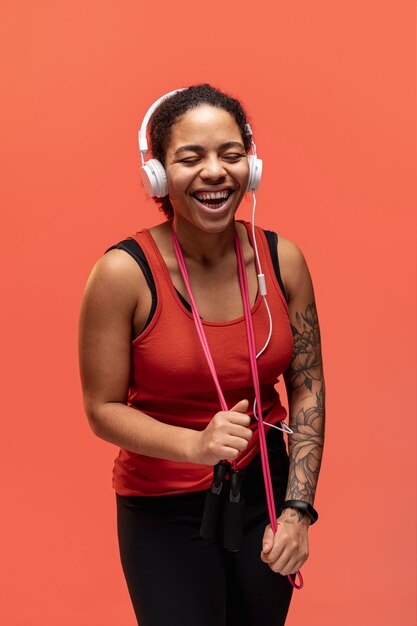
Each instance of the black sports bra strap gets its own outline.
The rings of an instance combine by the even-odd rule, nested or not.
[[[275,272],[276,277],[280,287],[282,291],[286,301],[288,304],[288,297],[281,276],[278,255],[278,237],[277,233],[269,230],[264,230],[270,252],[271,258]]]
[[[138,264],[142,271],[151,292],[151,296],[152,300],[151,304],[151,308],[144,328],[146,328],[150,322],[155,312],[157,304],[157,299],[155,282],[147,260],[142,249],[136,240],[132,238],[128,238],[108,248],[105,252],[107,252],[113,249],[121,249],[128,253]]]

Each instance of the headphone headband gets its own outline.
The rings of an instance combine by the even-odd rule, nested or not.
[[[148,152],[147,133],[147,127],[150,119],[154,111],[167,99],[171,97],[177,93],[182,91],[187,88],[180,88],[175,90],[168,92],[153,103],[146,113],[144,118],[142,122],[140,130],[138,132],[138,138],[139,148],[141,155],[143,164],[144,158]]]
[[[165,169],[162,164],[156,159],[151,159],[145,162],[144,157],[148,154],[147,127],[150,119],[155,110],[166,100],[178,93],[188,88],[179,88],[165,94],[153,103],[146,113],[142,122],[138,135],[138,140],[140,156],[142,165],[141,170],[141,175],[144,186],[147,193],[150,197],[165,197],[168,193],[168,189]],[[245,124],[245,134],[251,137],[252,153],[254,154],[248,155],[249,173],[249,177],[247,191],[253,191],[257,189],[260,183],[262,172],[262,160],[257,158],[256,151],[256,146],[253,141],[252,130],[249,124]]]

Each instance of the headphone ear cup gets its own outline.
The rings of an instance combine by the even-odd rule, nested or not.
[[[167,179],[165,170],[161,162],[156,159],[149,159],[141,168],[141,178],[147,194],[151,197],[165,197],[168,193]]]
[[[255,191],[259,186],[261,180],[263,163],[261,159],[254,155],[247,155],[248,162],[249,166],[249,176],[248,185],[246,191]]]

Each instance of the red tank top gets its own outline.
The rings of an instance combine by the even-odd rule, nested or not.
[[[134,236],[145,254],[155,282],[157,297],[157,306],[151,322],[132,343],[132,370],[127,404],[167,424],[203,430],[220,409],[219,400],[191,314],[182,303],[173,284],[167,267],[151,234],[143,229]],[[254,433],[247,448],[236,458],[238,469],[243,469],[259,451],[258,424],[252,413],[254,395],[244,317],[224,322],[202,321],[222,390],[229,408],[245,397],[249,400],[249,414],[252,418],[251,427]],[[113,473],[113,487],[119,495],[167,495],[208,489],[211,484],[213,472],[212,466],[172,461],[147,456],[121,449],[115,463]],[[258,249],[268,292],[267,298],[273,321],[272,338],[266,350],[258,360],[258,366],[264,416],[268,422],[277,423],[286,418],[287,412],[281,403],[275,387],[278,378],[288,366],[293,356],[293,343],[287,304],[276,278],[265,235],[261,229],[256,228]],[[262,349],[269,331],[268,314],[259,292],[252,310],[257,352]],[[244,222],[252,245],[251,225]]]

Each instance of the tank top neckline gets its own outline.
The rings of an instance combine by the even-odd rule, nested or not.
[[[142,231],[146,236],[159,262],[166,280],[166,285],[168,286],[172,296],[177,305],[180,309],[189,319],[193,320],[193,314],[184,305],[180,298],[171,278],[168,268],[162,255],[152,235],[147,228],[142,230]],[[224,327],[239,324],[245,321],[244,313],[240,316],[231,320],[219,321],[213,321],[201,319],[203,326],[218,327]],[[257,311],[262,301],[262,297],[258,289],[256,298],[251,310],[252,315]],[[252,238],[252,234],[250,231],[250,224],[242,220],[235,220],[240,223],[241,223],[245,226],[249,241],[252,248],[254,247]],[[160,303],[160,297],[158,296],[158,306]],[[158,285],[155,286],[158,292]]]

